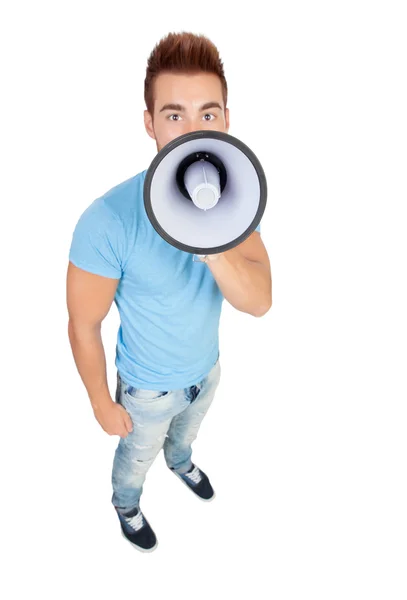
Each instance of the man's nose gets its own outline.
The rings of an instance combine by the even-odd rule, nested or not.
[[[183,129],[183,132],[184,134],[189,133],[200,130],[202,128],[201,127],[199,122],[191,121],[193,122],[186,123]]]

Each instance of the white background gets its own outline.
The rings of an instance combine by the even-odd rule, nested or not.
[[[274,600],[399,599],[407,598],[406,387],[406,24],[402,2],[221,2],[82,2],[6,2],[1,10],[1,362],[1,503],[2,585],[4,598],[204,598],[270,598]],[[111,505],[111,468],[118,437],[110,437],[98,426],[73,361],[67,335],[65,280],[71,233],[83,209],[108,189],[148,167],[157,150],[143,128],[143,87],[147,57],[157,41],[171,30],[206,34],[219,47],[229,87],[230,133],[245,142],[259,157],[268,178],[269,197],[261,232],[270,255],[273,278],[273,308],[260,320],[225,306],[221,326],[222,382],[194,446],[194,459],[209,475],[218,496],[211,504],[200,502],[166,469],[162,452],[148,474],[141,505],[160,542],[155,553],[142,555],[121,537],[117,517]],[[118,316],[114,307],[102,328],[113,394],[115,377],[114,350]]]

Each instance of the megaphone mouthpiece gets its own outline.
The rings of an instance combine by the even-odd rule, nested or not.
[[[184,175],[184,184],[194,204],[199,208],[203,210],[207,210],[215,207],[221,195],[220,188],[220,180],[218,171],[213,164],[202,159],[189,166]]]

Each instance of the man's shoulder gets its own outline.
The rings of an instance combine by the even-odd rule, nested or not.
[[[117,185],[95,200],[84,210],[75,227],[70,250],[70,259],[74,264],[91,272],[108,277],[120,277],[129,250],[128,241],[134,239],[134,231],[140,221],[141,210],[140,205],[143,209],[143,187],[145,171]]]
[[[113,213],[118,219],[128,219],[128,212],[133,213],[143,204],[143,191],[145,175],[147,171],[145,170],[136,175],[116,185],[107,191],[95,201],[95,208],[108,213]]]
[[[106,192],[92,201],[84,210],[81,215],[77,224],[77,229],[83,231],[124,231],[130,224],[134,225],[138,220],[140,212],[140,208],[143,207],[143,188],[146,171],[142,171],[136,175],[122,182],[111,188]]]

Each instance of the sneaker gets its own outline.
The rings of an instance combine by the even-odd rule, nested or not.
[[[187,473],[181,474],[177,472],[172,468],[171,469],[199,498],[205,501],[210,501],[216,496],[213,489],[206,474],[196,466],[193,463],[191,469]]]
[[[115,507],[121,524],[122,534],[134,547],[143,552],[151,552],[157,547],[158,543],[154,532],[138,506],[128,512],[122,513]]]

